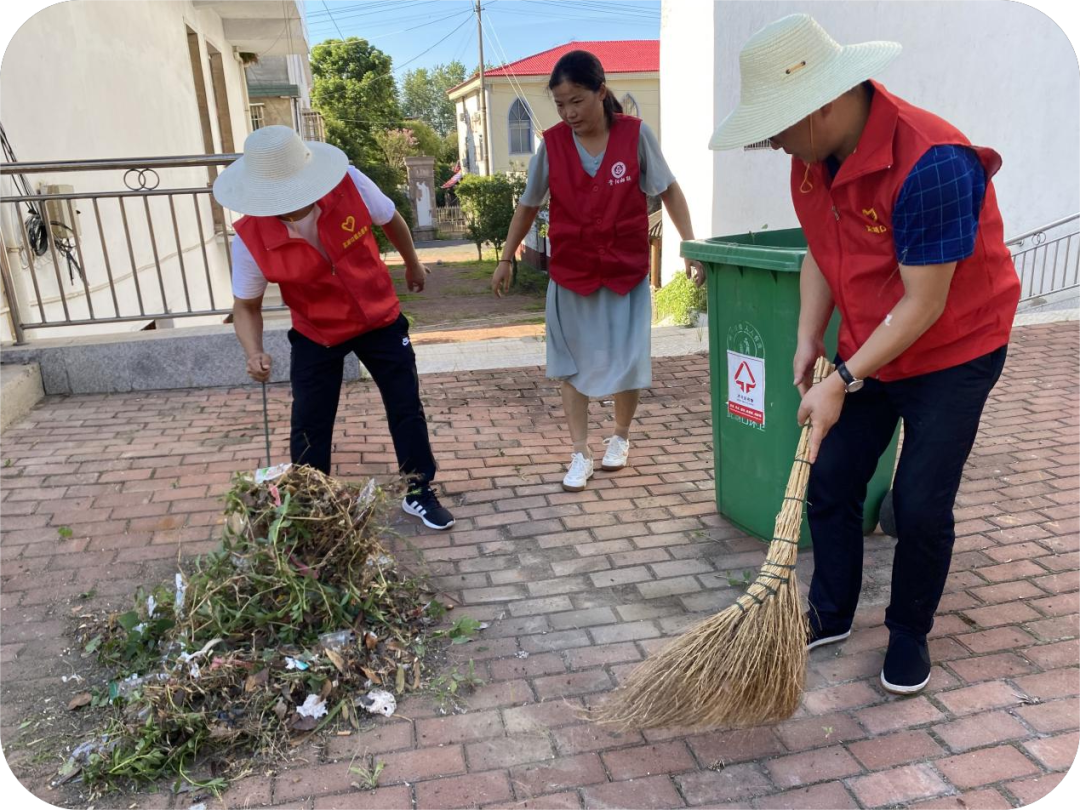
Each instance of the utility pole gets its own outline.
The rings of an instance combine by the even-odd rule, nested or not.
[[[483,48],[483,34],[481,12],[481,0],[475,0],[475,11],[477,19],[479,54],[480,129],[484,170],[482,174],[487,175],[491,174],[490,165],[490,141],[488,135],[488,123],[485,82],[485,66]]]

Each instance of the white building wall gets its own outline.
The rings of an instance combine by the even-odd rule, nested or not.
[[[94,2],[74,0],[48,7],[27,21],[11,39],[0,75],[0,118],[21,162],[203,154],[205,150],[187,37],[187,27],[198,32],[206,95],[212,105],[214,96],[208,63],[207,40],[222,53],[232,127],[237,149],[249,131],[242,67],[224,35],[220,18],[213,11],[196,9],[191,2]],[[102,228],[123,315],[139,314],[127,242],[117,199],[100,200]],[[82,233],[84,260],[97,316],[114,313],[93,204],[85,199],[76,203]],[[188,274],[201,282],[188,285],[193,309],[209,308],[202,247],[191,196],[175,198],[180,244]],[[162,302],[142,199],[126,202],[134,256],[146,311],[157,311]],[[177,245],[167,198],[149,200],[166,293],[174,309],[184,304]],[[199,201],[208,264],[218,307],[230,305],[225,239],[215,236],[208,198]],[[15,290],[21,301],[31,300],[32,278],[11,204],[4,204],[0,224],[13,273]],[[72,184],[76,193],[123,190],[123,171],[40,174],[26,176],[34,191],[44,183]],[[62,317],[58,280],[49,253],[34,263],[49,320]],[[161,188],[208,187],[206,168],[161,170]],[[61,280],[73,319],[90,315],[80,279],[71,284],[61,258]],[[108,331],[142,328],[144,321],[107,326]],[[211,114],[216,152],[222,146],[215,114]],[[28,331],[29,338],[55,336],[52,329]],[[101,326],[64,331],[64,335],[102,331]],[[9,178],[3,178],[3,194],[15,193]],[[11,339],[5,316],[2,339]]]
[[[885,39],[901,42],[904,52],[879,78],[892,92],[951,121],[975,143],[991,146],[1003,155],[1003,170],[994,178],[1007,235],[1018,234],[1080,210],[1080,78],[1075,51],[1056,23],[1034,8],[1011,0],[959,0],[955,2],[912,0],[790,2],[774,0],[702,2],[698,0],[664,0],[661,35],[663,148],[687,195],[697,228],[700,209],[709,211],[708,227],[698,230],[702,236],[798,226],[787,189],[790,163],[782,153],[735,151],[709,154],[706,146],[714,125],[737,105],[739,96],[738,54],[745,41],[765,24],[791,13],[809,12],[841,44]],[[678,265],[677,252],[668,239],[663,261],[665,281]],[[687,188],[687,178],[711,175],[711,189]]]
[[[717,154],[705,148],[718,120],[715,95],[710,89],[715,76],[714,28],[716,24],[714,4],[708,2],[663,0],[661,16],[660,77],[661,123],[659,134],[662,152],[687,199],[695,236],[699,238],[711,236],[715,194],[714,176],[718,160]],[[683,264],[679,254],[680,237],[665,209],[663,226],[665,237],[661,257],[662,280],[666,283]]]

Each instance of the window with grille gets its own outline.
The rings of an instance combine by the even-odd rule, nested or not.
[[[508,125],[509,129],[509,150],[511,154],[529,154],[533,153],[532,124],[531,117],[527,107],[521,100],[517,99],[510,108]]]
[[[251,130],[254,131],[265,125],[265,104],[261,103],[255,103],[250,105]]]
[[[636,117],[640,117],[640,110],[635,98],[629,93],[627,93],[622,97],[621,102],[624,114]]]

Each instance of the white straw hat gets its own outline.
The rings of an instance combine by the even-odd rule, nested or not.
[[[709,148],[715,150],[739,148],[771,138],[881,71],[901,52],[899,43],[881,41],[841,46],[808,14],[795,14],[777,20],[754,34],[740,52],[740,102],[738,107],[723,120],[710,139]]]
[[[223,207],[242,214],[257,216],[275,216],[299,210],[321,199],[344,178],[349,164],[347,155],[335,146],[319,142],[304,142],[294,130],[285,126],[266,126],[250,134],[245,141],[244,154],[220,174],[213,186],[214,197]]]

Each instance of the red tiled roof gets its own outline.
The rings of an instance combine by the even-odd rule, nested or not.
[[[550,74],[556,62],[566,53],[573,50],[586,50],[594,54],[601,62],[607,74],[659,71],[659,40],[613,40],[609,41],[573,41],[487,71],[484,76],[530,76]],[[475,74],[466,81],[449,91],[453,91],[475,79]]]

